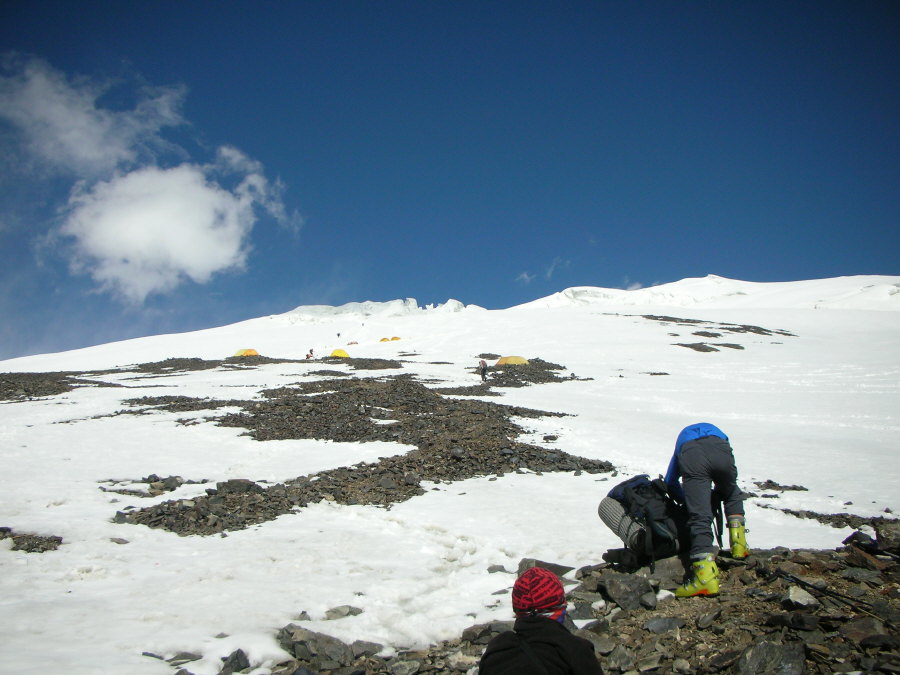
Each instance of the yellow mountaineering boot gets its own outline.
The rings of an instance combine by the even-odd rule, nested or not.
[[[689,597],[699,595],[717,595],[719,590],[719,584],[718,579],[719,573],[718,568],[715,562],[714,555],[710,553],[700,560],[694,561],[692,565],[694,576],[692,580],[678,587],[675,591],[676,597]]]
[[[730,518],[728,521],[728,529],[731,554],[733,558],[738,559],[746,558],[750,553],[746,540],[744,522],[742,518]]]

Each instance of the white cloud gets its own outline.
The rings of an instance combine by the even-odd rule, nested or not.
[[[100,107],[97,100],[113,86],[111,82],[94,82],[83,79],[70,81],[65,75],[40,59],[7,54],[3,59],[0,74],[0,119],[4,120],[15,130],[30,159],[43,167],[75,174],[83,178],[107,175],[114,169],[132,165],[150,155],[155,147],[168,147],[158,134],[162,128],[183,123],[180,108],[185,92],[182,87],[142,87],[135,94],[136,102],[132,110],[113,110]]]
[[[59,234],[72,239],[72,270],[88,273],[101,287],[132,303],[141,303],[150,294],[171,291],[186,279],[205,284],[217,272],[243,269],[249,248],[248,236],[256,220],[255,206],[280,206],[264,177],[258,173],[246,173],[232,191],[211,180],[210,175],[223,169],[222,165],[204,166],[184,164],[171,169],[143,168],[88,187],[80,185],[71,195],[68,214]],[[240,154],[230,148],[225,155],[235,159]]]
[[[561,259],[560,257],[555,257],[551,263],[545,271],[545,275],[546,279],[550,280],[553,276],[556,270],[560,268],[566,268],[570,266],[570,261]]]
[[[40,59],[11,54],[0,60],[0,131],[13,132],[14,150],[23,153],[24,163],[78,179],[63,211],[63,224],[46,239],[52,243],[62,242],[72,271],[90,275],[102,289],[129,303],[140,304],[151,294],[170,292],[187,280],[203,284],[219,272],[243,270],[250,247],[250,235],[261,209],[295,232],[302,222],[297,214],[287,214],[282,199],[283,185],[265,178],[262,164],[230,146],[220,147],[212,164],[185,162],[188,152],[163,138],[162,129],[184,123],[180,110],[186,91],[181,87],[148,87],[129,82],[97,82],[82,78],[70,78]],[[128,109],[114,109],[103,103],[115,98],[134,101]],[[171,167],[172,152],[180,164]],[[161,165],[164,153],[170,165]]]
[[[637,281],[633,282],[630,281],[629,277],[626,276],[623,280],[622,287],[626,290],[637,290],[643,288],[643,284]]]
[[[518,282],[526,285],[531,283],[534,279],[535,275],[530,274],[527,272],[522,272],[514,279]]]

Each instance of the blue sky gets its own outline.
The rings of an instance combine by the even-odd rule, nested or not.
[[[454,299],[491,308],[507,307],[577,285],[629,288],[712,274],[752,281],[782,281],[859,274],[900,274],[900,95],[898,89],[900,6],[895,2],[353,2],[128,2],[4,0],[0,13],[0,358],[65,349],[149,334],[199,329],[314,304],[415,297],[421,305]]]

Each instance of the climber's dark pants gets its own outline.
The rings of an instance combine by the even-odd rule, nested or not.
[[[714,436],[709,436],[685,443],[678,459],[688,518],[688,525],[691,541],[690,558],[701,558],[706,554],[715,552],[712,529],[713,517],[713,484],[715,487],[715,499],[724,502],[725,515],[744,515],[744,509],[740,490],[737,485],[737,471],[731,447],[724,439]]]

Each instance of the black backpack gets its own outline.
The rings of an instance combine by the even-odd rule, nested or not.
[[[689,539],[686,510],[669,496],[664,480],[658,478],[650,481],[648,474],[641,474],[625,481],[614,487],[609,493],[609,497],[619,502],[624,508],[626,515],[638,523],[643,531],[642,546],[635,553],[649,559],[651,563],[657,559],[673,556],[689,549]]]

